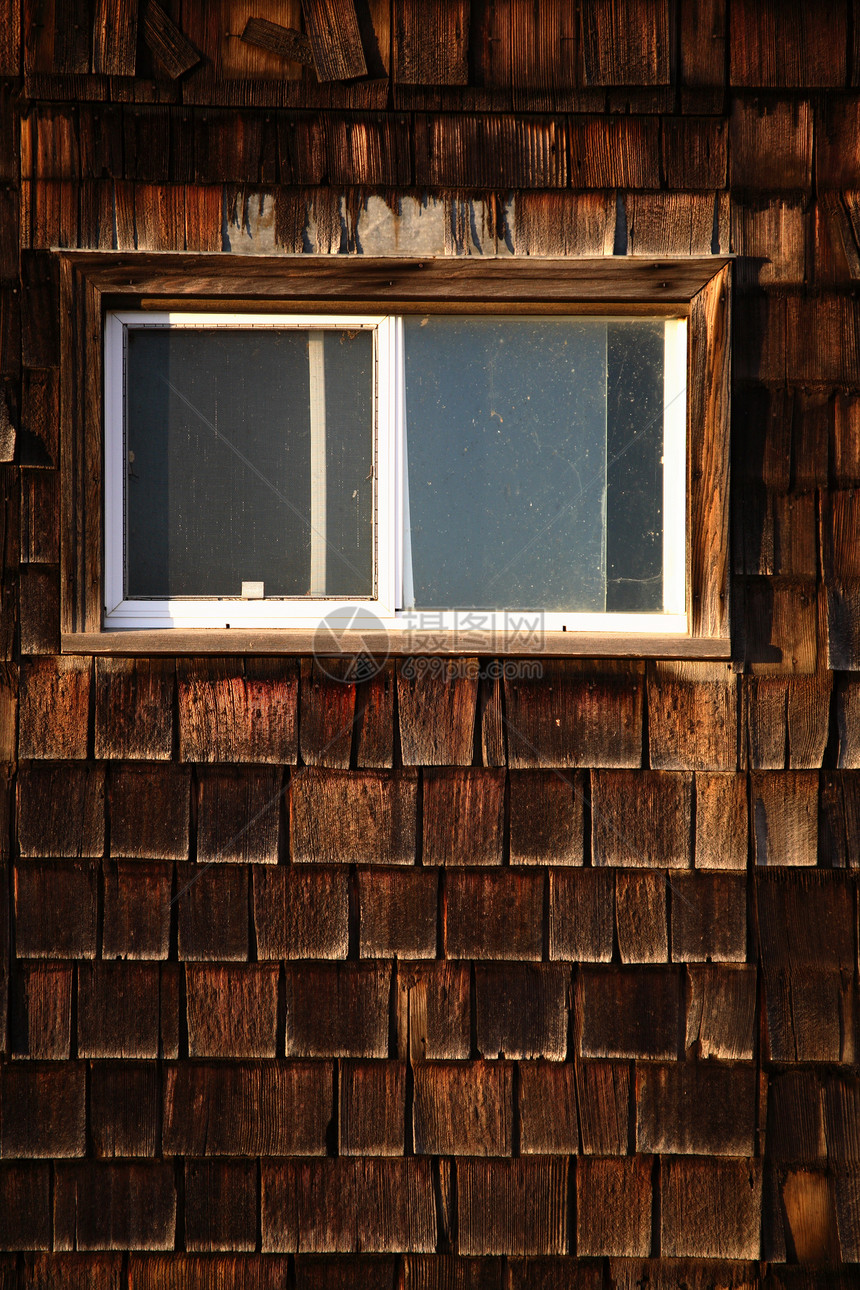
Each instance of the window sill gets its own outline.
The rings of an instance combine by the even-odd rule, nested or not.
[[[340,651],[344,655],[367,653],[397,657],[424,654],[452,657],[471,655],[495,657],[555,657],[723,660],[731,658],[731,643],[727,637],[693,637],[686,635],[620,636],[549,631],[531,648],[520,639],[509,642],[488,632],[459,632],[446,644],[443,634],[431,631],[361,632],[352,650],[345,643]],[[315,653],[316,632],[302,629],[267,630],[207,630],[185,631],[170,629],[161,631],[113,631],[64,633],[60,644],[63,654],[133,655],[309,655]]]

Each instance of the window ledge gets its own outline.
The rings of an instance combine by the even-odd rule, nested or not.
[[[548,658],[555,657],[723,660],[731,658],[730,640],[724,637],[693,637],[685,635],[621,636],[548,631],[531,647],[520,638],[509,642],[489,632],[460,632],[447,643],[443,633],[430,631],[362,632],[352,648],[342,639],[341,655],[371,654],[398,657],[425,654],[454,657],[468,655]],[[161,631],[84,632],[62,634],[62,653],[110,655],[276,655],[293,656],[322,653],[314,631],[289,629],[277,631],[208,630],[188,631],[169,629]]]

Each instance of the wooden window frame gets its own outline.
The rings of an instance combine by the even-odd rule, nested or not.
[[[726,257],[655,260],[634,258],[453,260],[314,256],[277,258],[61,252],[61,644],[64,652],[110,654],[307,654],[314,650],[314,628],[108,630],[103,627],[104,441],[104,318],[109,310],[303,312],[491,312],[501,309],[535,313],[685,315],[689,323],[688,437],[686,514],[688,632],[676,635],[616,635],[548,631],[533,645],[488,632],[457,632],[447,643],[443,633],[402,630],[362,634],[355,651],[375,650],[401,656],[419,653],[462,654],[723,659],[729,657],[729,396],[731,261]]]

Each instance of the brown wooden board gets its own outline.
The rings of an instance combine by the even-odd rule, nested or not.
[[[186,1062],[165,1064],[163,1078],[163,1148],[165,1155],[213,1156],[298,1155],[309,1156],[326,1154],[326,1130],[333,1112],[333,1084],[332,1063],[323,1062],[212,1063]]]
[[[102,952],[105,959],[164,959],[168,957],[172,908],[171,903],[172,866],[168,863],[134,860],[105,863],[103,870],[103,907]]]
[[[845,0],[826,0],[811,10],[797,0],[742,0],[732,9],[730,52],[730,80],[733,85],[750,86],[833,87],[842,88],[846,80],[848,6]]]
[[[80,1056],[88,1058],[156,1058],[160,1055],[161,1023],[161,969],[159,965],[146,963],[97,962],[78,966],[77,1050]]]
[[[157,763],[153,766],[132,763],[118,766],[112,770],[110,784],[110,851],[112,856],[184,861],[189,857],[190,775],[187,768]]]
[[[669,958],[667,883],[665,874],[661,872],[624,872],[619,870],[615,876],[615,925],[619,955],[623,963],[649,963],[666,962]],[[674,894],[677,877],[669,880],[669,888]]]
[[[728,1060],[748,1060],[753,1058],[757,984],[756,967],[726,966],[690,966],[687,975],[686,1000],[686,1050],[703,1058],[718,1058]]]
[[[197,762],[242,761],[276,763],[294,763],[297,755],[296,711],[298,695],[298,670],[292,662],[248,659],[244,664],[218,660],[208,660],[200,663],[180,661],[178,665],[179,760]]]
[[[86,759],[88,748],[90,692],[93,660],[71,656],[66,658],[47,658],[28,661],[21,670],[18,755],[29,759]]]
[[[312,66],[314,61],[310,40],[303,32],[277,24],[263,18],[251,17],[247,21],[241,35],[242,40],[278,55],[282,58],[307,65]]]
[[[640,85],[645,86],[666,84],[670,78],[669,6],[665,0],[647,0],[644,4],[631,0],[612,3],[607,0],[596,0],[583,13],[583,77],[585,85]]]
[[[282,1251],[344,1253],[360,1251],[421,1252],[435,1250],[437,1227],[430,1162],[413,1158],[402,1160],[348,1160],[263,1162],[261,1178],[262,1241],[263,1251]]]
[[[396,0],[394,23],[394,59],[393,78],[396,83],[423,85],[465,85],[468,80],[467,54],[469,43],[470,7],[462,0]]]
[[[652,1162],[647,1156],[633,1159],[606,1159],[584,1158],[577,1165],[576,1249],[579,1255],[593,1257],[603,1255],[641,1256],[650,1252],[652,1220]]]
[[[766,95],[736,95],[730,125],[730,182],[733,188],[748,189],[757,191],[807,189],[811,186],[813,121],[811,106],[807,99],[789,100]]]
[[[143,9],[141,26],[144,39],[157,64],[170,78],[177,79],[200,62],[200,54],[157,0],[146,0]]]
[[[417,1064],[414,1074],[413,1141],[417,1154],[481,1156],[505,1156],[511,1154],[513,1137],[513,1066],[509,1062],[437,1063]]]
[[[4,1112],[0,1135],[0,1147],[4,1160],[45,1157],[60,1159],[83,1156],[85,1151],[86,1091],[86,1075],[84,1062],[7,1063],[0,1074],[0,1091]]]
[[[389,1001],[391,986],[391,966],[385,963],[289,964],[286,969],[286,1051],[288,1056],[305,1057],[334,1056],[380,1058],[388,1055]]]
[[[647,670],[648,720],[650,763],[654,769],[668,770],[729,771],[737,766],[737,683],[727,664],[654,663]]]
[[[704,1258],[757,1259],[760,1251],[761,1163],[755,1160],[723,1161],[677,1159],[665,1162],[661,1177],[661,1250],[666,1255]]]
[[[105,779],[103,769],[78,763],[42,764],[38,762],[22,765],[16,783],[18,842],[21,856],[89,857],[101,857],[105,842]]]
[[[502,862],[505,778],[504,771],[486,769],[464,770],[426,770],[422,777],[423,840],[422,861],[424,865],[498,865]]]
[[[576,1064],[576,1075],[582,1150],[588,1156],[626,1155],[629,1149],[631,1105],[631,1066],[630,1062],[584,1061]]]
[[[460,1251],[465,1254],[561,1254],[566,1252],[568,1243],[568,1161],[557,1158],[525,1158],[508,1161],[464,1161],[458,1169],[457,1213]]]
[[[202,770],[199,776],[197,798],[197,861],[203,863],[227,862],[276,864],[278,860],[282,802],[285,790],[280,768],[220,768]]]
[[[438,1059],[466,1059],[470,1053],[471,1014],[469,965],[441,961],[435,963],[398,965],[396,985],[396,1021],[398,1054],[402,1057],[409,1056],[413,1062]]]
[[[574,870],[553,868],[549,874],[549,915],[548,946],[550,959],[584,962],[610,960],[613,952],[613,875],[608,871],[597,869]]]
[[[669,883],[671,906],[671,957],[674,962],[745,962],[747,955],[747,906],[745,877],[740,874],[712,873],[678,873],[670,876]]]
[[[305,764],[349,768],[353,736],[353,727],[356,699],[355,671],[352,660],[327,659],[322,662],[302,658],[299,718],[301,760]]]
[[[592,863],[600,866],[689,868],[692,862],[692,775],[686,772],[600,770],[592,772]]]
[[[160,1079],[155,1062],[136,1062],[130,1063],[92,1063],[89,1076],[89,1126],[96,1158],[153,1157],[157,1152],[160,1103]]]
[[[214,965],[189,965],[185,970],[188,1053],[191,1058],[270,1058],[276,1056],[276,1042],[279,968],[270,964]]]
[[[540,960],[542,956],[544,930],[545,876],[531,871],[507,869],[499,872],[463,871],[452,870],[445,879],[445,937],[447,954],[454,958],[490,960]]]
[[[766,771],[752,773],[750,806],[755,865],[815,865],[817,861],[818,823],[818,775],[811,771],[786,772],[778,776]]]
[[[344,1156],[400,1156],[404,1155],[406,1132],[406,1063],[396,1061],[342,1061],[339,1067],[338,1090],[338,1152]]]
[[[363,76],[367,71],[355,7],[353,0],[302,0],[302,10],[313,54],[315,68],[319,81],[331,81]]]
[[[253,1251],[256,1247],[257,1209],[257,1168],[255,1162],[186,1161],[184,1180],[185,1247],[190,1251],[207,1250]]]
[[[19,963],[12,985],[12,996],[10,1016],[10,1050],[13,1055],[35,1059],[66,1060],[70,1057],[71,1032],[72,968],[71,964],[27,963]]]
[[[583,818],[586,795],[585,778],[581,775],[566,776],[554,771],[512,771],[509,776],[510,814],[510,864],[580,865],[583,861]]]
[[[674,1058],[677,1054],[681,979],[675,969],[652,967],[623,968],[586,966],[579,970],[576,983],[580,1055],[585,1057]]]
[[[543,665],[542,677],[532,680],[525,678],[505,681],[506,725],[511,768],[558,766],[640,766],[642,755],[642,705],[644,666],[640,663],[567,661]]]
[[[248,957],[249,939],[248,868],[240,864],[219,864],[213,865],[179,864],[176,871],[176,893],[173,899],[177,908],[177,943],[179,960],[198,961],[245,961]]]
[[[643,1063],[636,1068],[636,1151],[660,1154],[717,1156],[747,1156],[753,1153],[759,1081],[753,1066],[728,1067],[690,1063],[666,1065]]]
[[[473,758],[475,711],[477,696],[477,659],[465,659],[447,666],[437,660],[417,658],[397,666],[397,697],[402,755],[405,765],[471,765]]]
[[[748,805],[746,776],[737,774],[699,774],[694,777],[695,816],[694,862],[697,869],[746,869],[748,855]]]
[[[96,949],[97,875],[93,869],[81,866],[59,865],[54,861],[47,863],[29,863],[17,869],[13,875],[13,887],[16,951],[21,957],[75,959],[95,958]]]
[[[359,953],[363,958],[394,957],[410,959],[436,958],[437,939],[439,876],[433,872],[400,868],[389,870],[374,867],[357,871],[359,934]]]
[[[486,1058],[506,1057],[520,1059],[544,1057],[561,1061],[566,1055],[570,984],[568,969],[561,965],[537,964],[480,964],[475,967],[475,994],[476,1038],[478,1051]]]
[[[159,1161],[117,1162],[89,1161],[59,1166],[55,1175],[54,1218],[55,1249],[172,1249],[175,1241],[177,1196],[172,1166]]]
[[[271,866],[266,865],[254,870],[252,877],[252,915],[258,957],[263,960],[286,958],[291,959],[315,959],[346,958],[349,943],[348,920],[349,900],[347,871],[341,867],[336,869]]]
[[[520,1065],[517,1089],[517,1113],[519,1120],[520,1151],[524,1155],[575,1155],[579,1148],[576,1072],[571,1063],[537,1062]]]
[[[345,772],[335,770],[303,769],[292,776],[289,793],[290,855],[295,862],[328,863],[412,864],[415,860],[417,808],[417,774],[413,771],[383,771]]]

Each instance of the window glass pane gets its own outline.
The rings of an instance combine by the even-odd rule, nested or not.
[[[663,471],[662,467],[664,380],[664,322],[643,320],[608,323],[607,441],[607,610],[618,612],[660,612],[663,607]]]
[[[266,597],[304,597],[310,595],[312,557],[320,581],[316,595],[366,597],[373,594],[373,341],[370,331],[207,328],[130,328],[126,336],[126,594],[131,597],[239,596],[243,581],[263,582]]]
[[[604,532],[606,427],[606,323],[587,320],[429,318],[406,319],[405,329],[409,494],[416,607],[467,607],[602,611],[605,604]]]
[[[512,608],[576,612],[662,609],[662,478],[663,322],[648,319],[617,323],[595,318],[457,318],[432,316],[405,320],[408,475],[413,579],[416,608]]]

